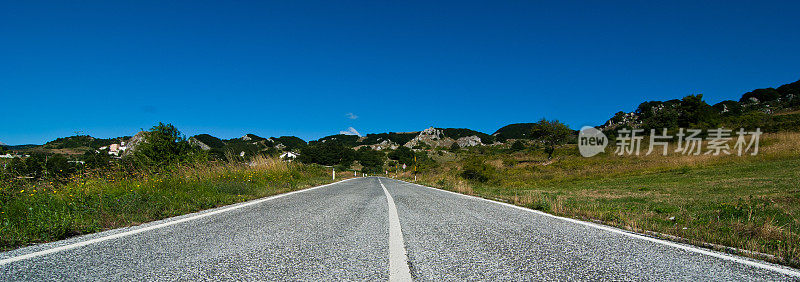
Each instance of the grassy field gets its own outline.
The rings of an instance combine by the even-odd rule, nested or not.
[[[182,167],[159,173],[113,173],[76,175],[64,183],[31,183],[20,187],[19,183],[0,183],[0,249],[6,250],[30,244],[58,240],[71,236],[137,224],[300,189],[331,182],[330,169],[317,166],[296,165],[273,159],[259,158],[252,165],[223,163],[189,167]]]
[[[575,146],[566,146],[557,151],[557,157],[551,162],[540,152],[533,150],[511,153],[499,150],[476,155],[466,151],[455,154],[433,154],[441,165],[420,175],[421,182],[431,186],[503,201],[564,216],[599,222],[621,228],[699,245],[731,251],[730,247],[766,254],[741,253],[751,256],[796,267],[800,266],[800,132],[762,135],[761,150],[758,156],[685,156],[681,154],[640,156],[620,156],[605,154],[590,158],[579,157]],[[463,160],[468,158],[483,158],[490,167],[488,182],[468,181],[459,176]]]

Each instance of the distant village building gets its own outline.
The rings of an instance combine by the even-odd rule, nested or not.
[[[10,159],[17,158],[26,158],[31,156],[29,155],[16,155],[8,153],[7,154],[1,155],[0,154],[0,158]]]
[[[118,156],[123,152],[129,148],[125,146],[125,142],[121,142],[118,144],[112,144],[108,146],[104,146],[99,148],[99,150],[104,150],[108,149],[108,153],[109,155]]]

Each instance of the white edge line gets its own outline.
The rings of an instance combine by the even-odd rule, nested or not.
[[[599,229],[610,232],[627,236],[652,242],[706,255],[739,263],[780,273],[789,276],[800,277],[800,271],[781,266],[772,265],[749,260],[695,247],[655,238],[611,227],[570,218],[562,217],[554,215],[541,211],[483,198],[459,193],[451,191],[426,186],[395,179],[395,180],[422,187],[454,194],[469,198],[482,200],[546,216],[574,223]]]
[[[389,219],[389,281],[412,281],[408,262],[407,254],[395,203],[394,204],[393,198],[381,181],[378,177],[379,183],[387,198]]]
[[[70,244],[53,248],[17,256],[0,260],[0,266],[19,261],[33,258],[80,247],[109,240],[120,238],[177,224],[210,216],[234,210],[290,195],[305,192],[351,180],[357,178],[351,178],[323,185],[280,194],[266,197],[248,202],[233,204],[230,206],[209,212],[203,213],[188,217],[166,222],[129,231]]]

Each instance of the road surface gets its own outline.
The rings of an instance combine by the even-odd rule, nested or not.
[[[23,248],[0,254],[0,280],[134,280],[409,280],[431,281],[452,280],[719,280],[800,280],[800,271],[759,261],[654,239],[604,226],[556,217],[539,212],[390,179],[370,177],[347,180],[333,184],[136,226]]]

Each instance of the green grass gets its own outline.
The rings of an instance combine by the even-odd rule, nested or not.
[[[0,249],[8,250],[26,245],[63,239],[71,236],[138,224],[286,192],[331,182],[329,171],[321,167],[289,164],[273,160],[263,160],[255,166],[223,164],[179,168],[168,172],[141,174],[108,173],[103,175],[81,175],[73,177],[63,184],[49,182],[21,185],[12,182],[0,184]]]
[[[785,133],[765,136],[761,153],[757,156],[740,157],[736,156],[615,156],[606,154],[593,158],[581,158],[570,145],[561,149],[559,157],[550,164],[540,151],[528,151],[511,154],[494,151],[481,155],[494,170],[487,182],[466,181],[458,176],[460,165],[458,158],[441,159],[441,166],[422,175],[421,179],[425,184],[463,193],[501,200],[563,216],[595,221],[638,232],[655,232],[679,237],[698,245],[714,244],[767,254],[774,257],[753,256],[796,267],[800,266],[800,148],[800,133]],[[477,155],[462,153],[461,159]]]

